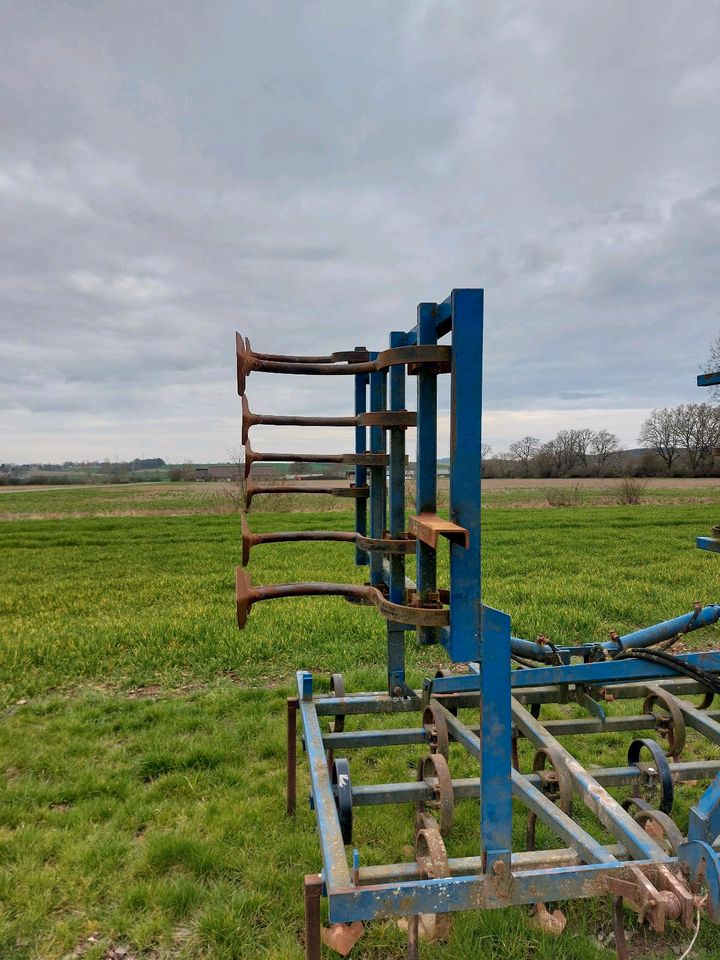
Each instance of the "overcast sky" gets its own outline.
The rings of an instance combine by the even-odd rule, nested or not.
[[[720,3],[659,3],[655,0],[410,2],[114,0],[110,2],[0,0],[0,462],[148,456],[221,461],[239,441],[240,409],[234,382],[233,332],[239,328],[261,352],[318,353],[360,344],[383,348],[388,330],[413,326],[416,302],[442,300],[454,286],[482,286],[486,289],[485,437],[497,452],[528,431],[546,440],[562,426],[609,427],[631,446],[649,408],[704,398],[693,380],[720,328]],[[250,406],[261,412],[351,413],[351,384],[346,379],[254,376],[247,381]],[[259,449],[351,449],[348,433],[255,427],[252,444]]]

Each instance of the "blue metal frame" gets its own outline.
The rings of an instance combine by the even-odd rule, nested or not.
[[[512,636],[510,616],[482,603],[481,553],[483,290],[459,288],[441,303],[420,303],[414,328],[390,333],[390,350],[434,345],[451,334],[451,381],[450,520],[464,536],[450,537],[450,591],[437,589],[437,547],[418,534],[416,548],[417,585],[406,577],[404,553],[356,550],[356,564],[369,566],[369,580],[395,604],[435,607],[440,599],[449,605],[449,627],[433,627],[387,622],[387,692],[354,696],[316,696],[310,673],[297,673],[297,696],[310,772],[311,803],[316,815],[323,862],[322,877],[331,923],[598,896],[615,883],[632,885],[640,874],[657,882],[684,883],[679,867],[697,879],[704,870],[711,918],[720,918],[720,858],[711,846],[720,833],[720,761],[666,762],[666,776],[713,780],[690,812],[688,839],[672,854],[608,793],[606,786],[643,783],[648,766],[629,761],[627,766],[586,771],[556,737],[661,728],[653,714],[609,717],[597,698],[636,698],[652,692],[672,708],[673,716],[712,743],[720,745],[720,713],[697,708],[684,697],[704,688],[695,678],[680,678],[673,666],[631,655],[636,651],[720,621],[720,603],[711,605],[604,642],[559,647]],[[420,712],[428,705],[445,724],[449,737],[479,762],[479,777],[450,781],[455,799],[475,799],[480,810],[479,856],[448,861],[449,877],[422,879],[417,863],[365,867],[348,863],[326,751],[429,742],[426,726],[322,732],[321,717]],[[406,374],[417,375],[416,521],[437,522],[437,378],[446,370],[420,362],[414,372],[403,362],[355,376],[355,453],[368,452],[367,427],[359,422],[363,414],[406,411]],[[407,538],[405,491],[406,428],[393,421],[369,425],[369,453],[389,453],[386,466],[356,466],[355,484],[369,487],[369,500],[355,500],[357,534],[399,542]],[[513,741],[524,736],[544,758],[551,757],[558,777],[616,841],[609,845],[599,842],[557,804],[540,773],[521,774],[513,766]],[[446,650],[450,662],[468,664],[467,672],[427,679],[421,692],[408,688],[405,671],[406,632],[415,630],[419,644],[437,643]],[[538,853],[512,851],[512,799],[545,823],[569,847]],[[355,806],[423,801],[429,788],[422,780],[409,783],[355,786],[351,792]],[[541,722],[526,709],[527,705],[574,700],[591,712],[589,717]],[[681,666],[720,676],[720,652],[691,652],[678,657]],[[471,728],[456,716],[458,707],[478,709],[479,724]],[[720,539],[700,537],[697,546],[720,553]],[[538,663],[531,669],[511,669],[512,655]],[[720,384],[720,373],[697,378],[700,385]]]

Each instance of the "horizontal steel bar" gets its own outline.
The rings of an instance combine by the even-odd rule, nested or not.
[[[328,890],[330,923],[414,915],[420,913],[438,913],[476,909],[489,909],[554,900],[591,898],[605,893],[607,877],[626,877],[630,868],[654,867],[654,860],[641,860],[628,864],[624,862],[593,864],[514,872],[508,895],[504,895],[490,876],[467,876],[372,885]],[[675,858],[666,858],[667,865],[672,866],[677,862]]]
[[[545,728],[556,736],[572,735],[581,736],[617,732],[652,730],[657,727],[657,717],[654,713],[640,715],[607,717],[605,721],[593,718],[585,718],[542,721]],[[337,733],[325,733],[322,738],[326,748],[339,752],[346,749],[381,746],[393,746],[426,743],[427,737],[426,731],[422,728],[402,728],[348,731]],[[716,720],[720,719],[720,711],[702,711],[703,715]],[[480,726],[473,725],[469,728],[477,735],[480,731]]]
[[[422,691],[414,691],[414,698],[392,698],[383,692],[364,692],[342,698],[320,695],[315,698],[316,708],[319,716],[338,715],[363,715],[407,713],[423,709]],[[520,703],[567,703],[567,686],[551,684],[543,686],[533,686],[514,691],[513,695]],[[636,682],[632,683],[605,685],[601,683],[607,696],[617,700],[626,699],[643,699],[647,693],[647,683]],[[684,696],[706,693],[705,687],[693,680],[681,677],[663,680],[662,685],[665,690]],[[473,708],[479,704],[479,692],[471,690],[445,697],[442,701],[458,708]]]
[[[626,680],[653,679],[677,676],[677,672],[670,667],[628,657],[624,659],[558,666],[539,667],[531,669],[513,670],[510,682],[514,690],[542,685],[568,683],[600,685]],[[478,686],[478,677],[473,672],[456,676],[439,678],[433,681],[433,692],[437,694],[468,691]],[[712,672],[720,672],[720,652],[708,652],[681,654],[678,659]]]
[[[391,804],[416,803],[428,798],[430,794],[426,783],[415,781],[408,781],[399,783],[364,785],[353,785],[352,790],[353,805],[358,807]],[[632,784],[644,777],[646,772],[633,764],[619,767],[590,768],[589,772],[596,781],[603,786],[614,788]],[[705,760],[668,763],[674,780],[710,780],[720,771],[720,760]],[[480,788],[480,778],[475,777],[453,779],[453,792],[455,800],[478,799]],[[524,779],[534,787],[541,786],[541,778],[537,773],[522,774]]]
[[[563,866],[578,865],[582,863],[576,851],[570,848],[555,848],[542,850],[517,852],[511,855],[511,864],[513,871],[547,869]],[[405,862],[396,864],[360,867],[358,873],[359,885],[387,883],[420,879],[421,875],[417,862]],[[460,876],[472,874],[479,875],[483,873],[483,856],[472,856],[470,857],[448,858],[448,865],[451,876]],[[620,843],[604,846],[605,862],[611,862],[615,859],[626,858],[626,852]]]

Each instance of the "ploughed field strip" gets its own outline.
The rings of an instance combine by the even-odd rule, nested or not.
[[[369,920],[407,917],[407,957],[419,956],[420,925],[432,940],[449,938],[453,912],[533,904],[543,913],[545,901],[569,901],[609,895],[612,902],[615,946],[621,959],[628,956],[623,914],[629,906],[659,935],[670,922],[698,931],[701,915],[720,924],[720,767],[711,747],[720,743],[720,722],[709,710],[720,688],[720,654],[713,651],[669,652],[684,636],[720,620],[720,604],[696,604],[685,614],[599,642],[559,646],[541,634],[534,640],[514,636],[508,614],[483,602],[480,545],[483,291],[460,288],[441,303],[420,303],[415,327],[391,333],[387,350],[376,352],[360,347],[327,356],[300,357],[256,353],[241,335],[236,338],[238,392],[243,399],[246,478],[255,462],[288,459],[288,454],[256,452],[249,443],[251,423],[354,427],[354,451],[336,455],[306,454],[307,461],[333,460],[355,466],[355,483],[348,489],[324,491],[355,500],[355,531],[341,537],[336,531],[255,535],[243,520],[243,564],[236,573],[237,621],[243,630],[254,606],[268,600],[334,595],[372,608],[386,620],[386,690],[352,695],[339,671],[332,676],[330,695],[319,695],[309,670],[297,670],[297,695],[287,703],[287,812],[293,816],[296,806],[296,724],[300,713],[321,855],[320,872],[305,876],[305,953],[308,960],[319,960],[322,942],[344,955],[359,941]],[[367,584],[309,581],[254,586],[243,567],[263,542],[345,540],[357,566],[367,567]],[[253,373],[352,377],[355,405],[352,419],[251,414],[245,396],[248,377]],[[414,860],[366,866],[352,840],[360,806],[415,802]],[[347,750],[424,743],[415,781],[354,786]],[[590,771],[558,737],[628,732],[626,765]],[[449,518],[437,515],[437,377],[451,377]],[[439,669],[416,690],[406,674],[406,634],[414,632],[420,646],[438,646],[462,670]],[[445,841],[453,834],[456,800],[474,798],[478,808],[479,844],[473,856],[450,858]],[[405,523],[405,432],[417,428],[417,512]],[[709,781],[681,828],[671,815],[678,781]],[[412,728],[351,729],[354,716],[415,716]],[[477,777],[456,778],[449,763],[451,740],[478,763]],[[573,701],[583,709],[584,717],[553,723],[542,718],[543,705]],[[687,764],[681,759],[689,728],[707,739],[707,757]],[[527,808],[526,849],[519,849],[513,835],[513,800]],[[437,586],[437,555],[441,545],[449,547],[449,590]],[[550,829],[561,845],[552,851],[534,849],[538,821]],[[584,806],[608,837],[601,840],[574,816],[574,806]],[[642,697],[638,715],[613,716],[612,703]],[[532,772],[519,772],[519,739],[533,747]],[[417,379],[417,411],[406,409],[406,376]],[[720,527],[696,544],[704,550],[720,551]],[[607,788],[630,783],[633,795],[621,804]],[[408,579],[405,560],[414,545],[416,580]],[[320,901],[326,898],[330,925],[321,927]],[[473,709],[477,723],[460,718],[460,709]],[[263,489],[249,485],[246,508]]]

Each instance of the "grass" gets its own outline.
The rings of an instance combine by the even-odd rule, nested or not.
[[[231,483],[178,483],[126,484],[66,488],[62,487],[18,490],[0,487],[0,521],[51,519],[79,519],[92,517],[233,515],[237,513],[240,498],[237,486]],[[483,506],[487,508],[530,508],[592,506],[617,506],[622,483],[599,479],[591,485],[548,481],[540,486],[525,486],[522,480],[515,481],[506,489],[486,488],[483,493]],[[253,501],[253,513],[342,513],[348,510],[347,499],[323,495],[301,494],[292,495],[269,494],[257,496]],[[682,485],[675,487],[643,486],[639,493],[639,502],[644,505],[720,505],[720,480],[716,483],[696,486]],[[447,488],[440,487],[439,504],[447,507]],[[408,484],[409,501],[414,495],[413,484]],[[630,477],[630,484],[644,484]]]
[[[320,865],[313,816],[304,802],[308,772],[300,762],[298,816],[292,823],[284,819],[284,704],[295,668],[308,667],[326,687],[328,674],[341,668],[350,690],[382,688],[385,640],[382,622],[372,611],[327,598],[257,604],[244,633],[234,627],[233,570],[240,553],[238,518],[209,512],[198,516],[91,516],[75,519],[16,520],[0,525],[0,749],[0,956],[5,960],[101,959],[123,944],[130,957],[218,960],[301,957],[302,910],[301,877]],[[689,504],[648,508],[584,506],[558,510],[489,510],[484,516],[484,600],[511,613],[516,635],[546,634],[556,642],[606,638],[611,629],[623,631],[689,610],[694,599],[718,599],[720,572],[714,557],[694,549],[694,536],[716,520],[712,507]],[[614,955],[599,947],[595,934],[611,927],[606,901],[567,904],[568,929],[558,941],[537,932],[524,909],[457,915],[449,944],[422,946],[422,958],[464,960],[484,955],[515,960],[593,960]],[[257,546],[250,565],[257,583],[297,579],[362,580],[347,544]],[[409,807],[376,807],[358,811],[355,841],[364,864],[406,859],[415,816]],[[411,779],[420,747],[364,751],[350,756],[355,783]],[[371,924],[352,955],[364,960],[404,957],[403,936],[391,922]],[[253,530],[350,527],[349,514],[254,515]],[[625,762],[626,736],[567,740],[585,764],[610,765]],[[476,805],[459,802],[449,854],[476,853]],[[688,937],[672,926],[663,942],[637,931],[633,943],[639,956],[672,956],[671,948]],[[441,662],[438,651],[409,645],[409,676],[417,684]],[[705,923],[694,960],[718,956],[720,937]],[[68,504],[49,501],[87,490],[0,495],[47,498],[49,514],[61,513]],[[450,762],[456,776],[474,775],[473,764],[454,746]],[[699,788],[684,787],[675,806],[681,826]],[[687,757],[718,755],[690,733]],[[555,706],[545,716],[581,715],[578,706]],[[522,843],[525,818],[516,810],[515,841]],[[638,704],[618,702],[610,710],[635,712]],[[523,743],[521,769],[528,769],[532,752]],[[538,843],[552,846],[553,838],[539,827]],[[715,631],[704,631],[697,644],[714,643]],[[88,513],[106,508],[86,499]],[[583,810],[575,810],[579,821],[592,827]]]

